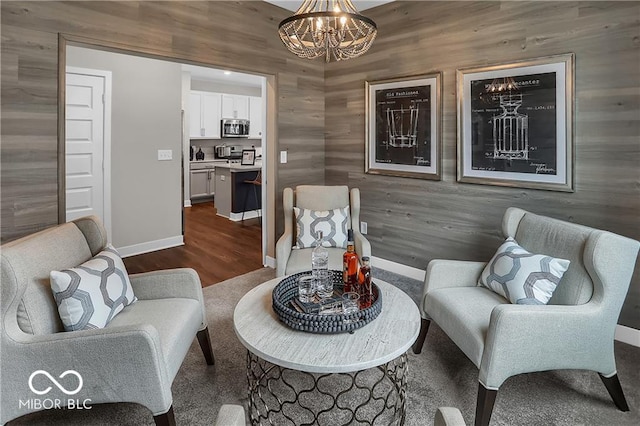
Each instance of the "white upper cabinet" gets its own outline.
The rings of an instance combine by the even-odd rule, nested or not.
[[[249,119],[249,96],[240,95],[222,94],[222,119]]]
[[[261,139],[263,130],[263,122],[262,115],[263,111],[262,102],[262,98],[258,97],[250,96],[249,99],[249,121],[250,119],[249,138],[252,139]]]
[[[220,139],[221,135],[220,133],[221,109],[221,94],[217,93],[209,92],[191,91],[190,96],[189,110],[190,138],[194,139],[199,138]]]

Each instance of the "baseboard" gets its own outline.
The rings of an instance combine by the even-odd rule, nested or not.
[[[424,281],[426,272],[426,270],[422,270],[417,268],[402,264],[396,262],[373,256],[371,256],[371,266],[379,268],[391,272],[395,273],[420,281]]]
[[[391,272],[395,273],[414,279],[421,281],[425,279],[426,270],[422,270],[414,267],[409,266],[392,261],[372,256],[371,260],[372,266]],[[640,347],[640,330],[618,324],[615,331],[615,340],[632,345],[633,346]]]
[[[192,207],[192,205],[191,200],[184,200],[184,206],[185,208]]]
[[[260,216],[259,212],[261,212],[258,210],[254,210],[250,211],[246,211],[244,214],[244,220],[255,218],[259,217]],[[235,222],[242,221],[243,219],[243,214],[241,213],[235,213],[231,212],[228,218],[228,219]]]
[[[266,262],[265,266],[275,269],[277,266],[276,259],[272,257],[268,256],[266,256]]]
[[[615,331],[615,340],[632,345],[633,346],[640,347],[640,330],[636,329],[626,326],[618,324]]]
[[[128,257],[160,250],[184,245],[184,239],[182,235],[176,236],[148,242],[127,246],[116,248],[121,257]]]

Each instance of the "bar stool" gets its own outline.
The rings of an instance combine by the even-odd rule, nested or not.
[[[256,177],[252,180],[244,180],[243,183],[252,186],[255,202],[256,200],[256,206],[258,206],[260,221],[261,219],[261,170],[257,172]],[[247,203],[250,190],[245,191],[245,196],[241,221],[244,221],[244,217],[246,210]],[[258,192],[260,189],[260,196],[258,196]]]

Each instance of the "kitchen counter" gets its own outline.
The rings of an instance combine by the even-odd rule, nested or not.
[[[244,217],[256,217],[260,206],[260,201],[256,199],[256,195],[252,192],[256,189],[255,185],[244,183],[256,179],[261,169],[261,165],[258,161],[254,166],[243,166],[238,163],[233,163],[220,165],[216,164],[215,185],[215,205],[217,210],[217,214],[235,221],[241,220],[243,211],[246,212]],[[258,187],[258,194],[262,193]]]
[[[250,166],[244,166],[239,163],[224,163],[215,165],[216,168],[225,168],[229,169],[232,173],[248,171],[257,171],[262,169],[262,164],[258,160],[254,165]]]

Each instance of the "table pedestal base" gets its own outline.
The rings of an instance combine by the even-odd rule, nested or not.
[[[285,368],[269,363],[248,351],[247,356],[247,375],[249,387],[249,414],[253,425],[355,425],[403,425],[405,418],[405,412],[408,362],[406,353],[388,363],[368,369],[355,372],[322,374],[304,372]]]

